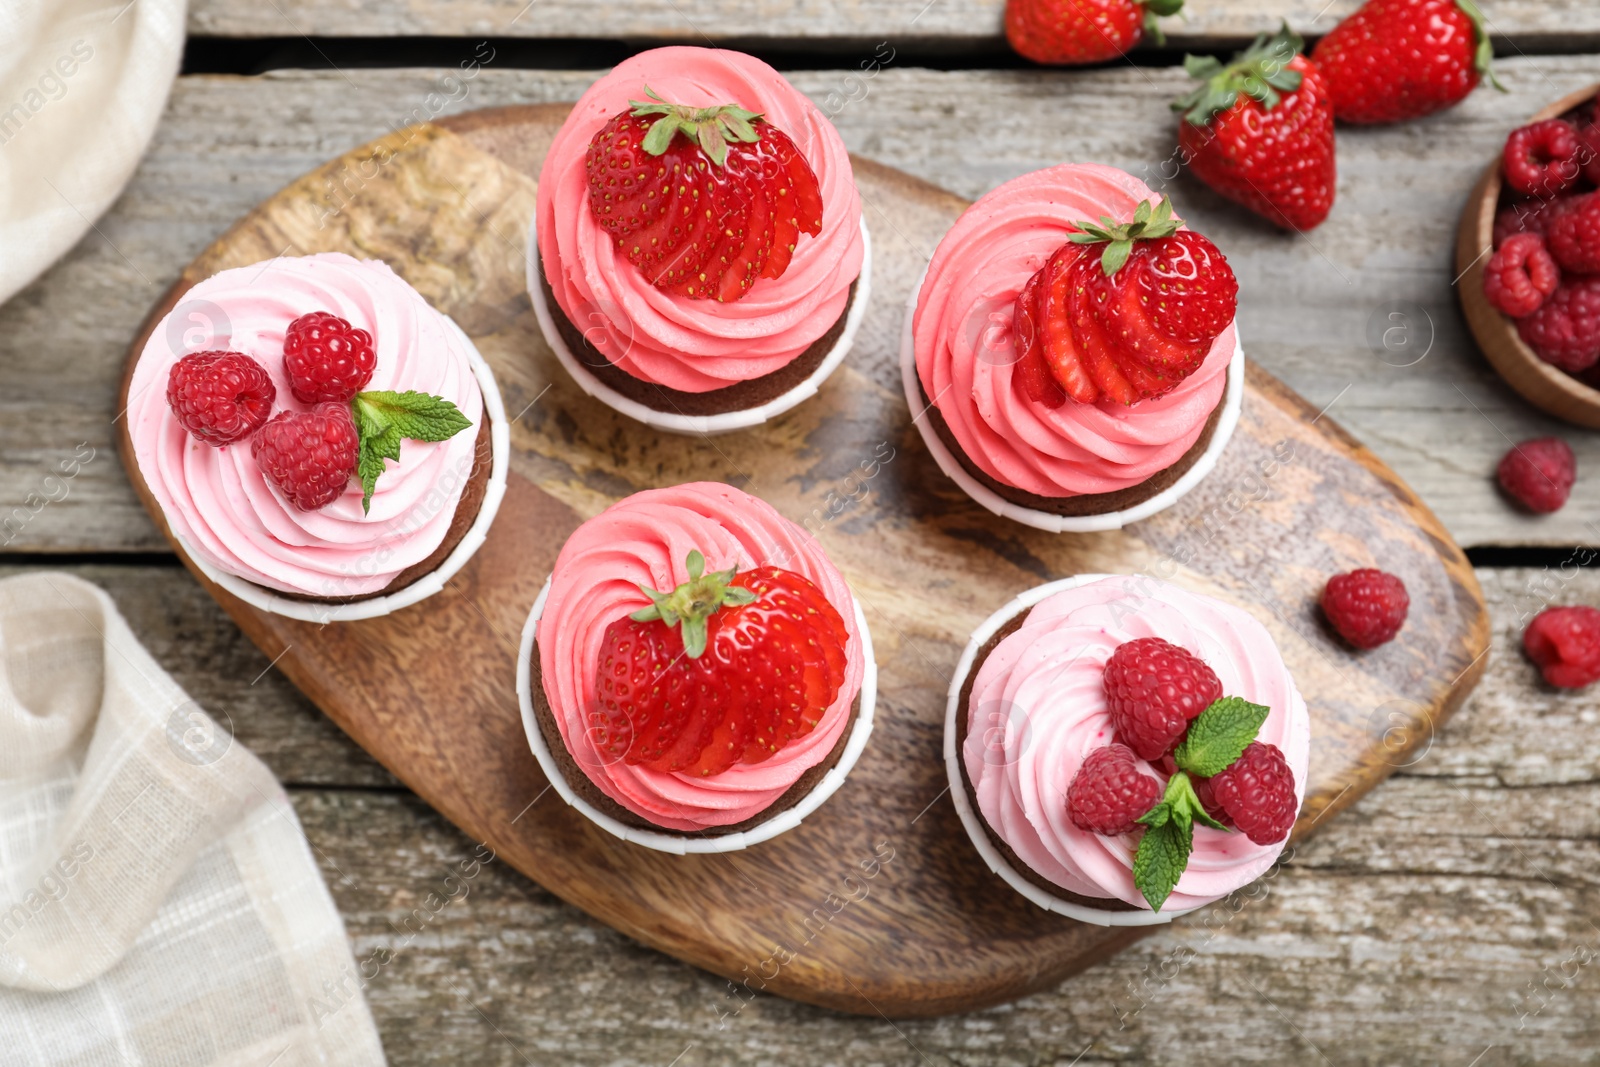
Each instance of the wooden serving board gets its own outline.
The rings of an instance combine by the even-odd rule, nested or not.
[[[1271,376],[1252,366],[1240,426],[1218,469],[1175,508],[1119,534],[1049,535],[989,515],[944,478],[922,445],[900,389],[897,356],[904,302],[935,246],[966,201],[866,159],[855,163],[874,246],[872,306],[850,359],[813,400],[761,428],[713,439],[663,436],[588,399],[564,374],[542,340],[523,286],[525,245],[539,164],[567,108],[532,106],[479,112],[390,134],[308,174],[250,213],[186,269],[130,349],[130,369],[150,330],[192,284],[221,269],[322,250],[384,259],[470,334],[496,371],[513,424],[510,488],[486,545],[440,595],[383,619],[318,627],[260,613],[208,586],[245,633],[348,734],[460,828],[545,887],[641,942],[731,978],[726,999],[706,1006],[708,1022],[737,1014],[759,989],[847,1011],[909,1017],[974,1009],[1043,988],[1129,944],[1141,931],[1087,926],[1038,910],[984,869],[946,795],[941,732],[947,684],[971,630],[1022,589],[1076,572],[1146,572],[1249,606],[1273,633],[1306,696],[1314,722],[1311,774],[1299,837],[1425,751],[1432,731],[1458,706],[1484,669],[1488,619],[1470,564],[1427,508],[1377,459]],[[514,687],[518,633],[562,542],[581,521],[636,490],[699,479],[723,479],[761,496],[815,533],[855,589],[872,630],[881,672],[876,733],[845,787],[798,830],[735,855],[677,857],[621,843],[564,806],[540,775],[523,734]],[[1373,563],[1400,574],[1412,594],[1411,618],[1397,641],[1373,653],[1351,654],[1323,626],[1314,603],[1328,574]],[[159,525],[162,518],[131,463],[128,473]]]

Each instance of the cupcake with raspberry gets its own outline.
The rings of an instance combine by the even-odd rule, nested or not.
[[[964,826],[986,864],[1015,889],[1044,908],[1093,924],[1116,926],[1161,923],[1228,895],[1264,874],[1282,852],[1303,799],[1309,759],[1310,724],[1307,710],[1267,630],[1241,608],[1146,577],[1085,575],[1037,587],[998,611],[974,634],[951,685],[944,750],[953,796]]]
[[[735,851],[796,826],[841,785],[871,734],[877,683],[870,634],[847,584],[811,536],[758,499],[720,483],[696,483],[633,494],[584,524],[567,540],[523,630],[518,680],[525,730],[542,770],[564,799],[605,830],[646,847],[677,853]]]
[[[1170,203],[1126,172],[1097,164],[1064,164],[1008,181],[973,204],[941,241],[906,316],[901,368],[907,398],[928,448],[947,475],[990,511],[1051,532],[1116,529],[1170,506],[1213,468],[1238,420],[1243,390],[1243,359],[1234,322],[1238,283],[1218,248],[1175,218]]]
[[[482,543],[504,490],[508,439],[504,414],[491,372],[465,334],[383,263],[323,253],[226,270],[192,287],[151,333],[129,379],[127,415],[131,462],[188,558],[211,580],[261,610],[317,621],[373,617],[411,604],[440,589]],[[212,324],[212,337],[186,338],[183,330],[197,307]]]
[[[721,432],[759,424],[810,397],[844,358],[867,305],[870,269],[868,239],[848,155],[833,125],[777,72],[755,58],[722,48],[668,47],[643,53],[620,64],[586,91],[558,133],[542,167],[528,261],[530,295],[546,340],[580,387],[616,410],[660,429],[689,433]]]

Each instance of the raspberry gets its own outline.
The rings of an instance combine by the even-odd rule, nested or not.
[[[1484,295],[1493,306],[1512,318],[1521,318],[1537,310],[1556,289],[1560,280],[1560,271],[1541,237],[1532,233],[1520,233],[1509,237],[1489,259],[1484,278]]]
[[[1562,688],[1581,688],[1600,680],[1600,610],[1587,606],[1547,608],[1531,621],[1524,634],[1524,649],[1531,660],[1540,668],[1547,684]]]
[[[1182,738],[1189,722],[1222,696],[1221,683],[1211,668],[1189,651],[1154,637],[1132,640],[1117,647],[1104,668],[1103,683],[1108,709],[1118,737],[1143,759],[1155,761],[1171,751]]]
[[[325,401],[348,401],[370,381],[377,361],[371,334],[328,312],[313,312],[295,319],[288,328],[284,340],[284,362],[293,395],[304,404]]]
[[[1576,132],[1571,124],[1561,119],[1551,119],[1517,129],[1508,136],[1503,153],[1503,170],[1507,183],[1517,192],[1544,197],[1553,197],[1571,186],[1579,175],[1579,144]]]
[[[1271,744],[1251,742],[1235,762],[1209,780],[1209,790],[1215,803],[1227,813],[1233,825],[1257,845],[1269,845],[1284,840],[1292,829],[1298,810],[1293,773],[1280,750]]]
[[[1497,466],[1497,478],[1502,489],[1529,510],[1538,513],[1550,513],[1558,510],[1566,503],[1576,475],[1574,450],[1564,441],[1554,436],[1523,441],[1508,451]]]
[[[1570,374],[1578,374],[1600,361],[1600,276],[1575,276],[1566,278],[1540,308],[1517,322],[1518,333],[1540,358]]]
[[[1162,798],[1163,787],[1158,779],[1141,771],[1133,751],[1125,745],[1114,743],[1091,753],[1084,761],[1067,790],[1067,812],[1073,824],[1083,830],[1108,836],[1130,833],[1138,827],[1138,819],[1153,808]]]
[[[1365,568],[1336,575],[1328,580],[1321,599],[1321,606],[1329,621],[1345,640],[1358,649],[1375,648],[1393,639],[1404,623],[1409,606],[1409,596],[1400,578],[1377,569]]]
[[[1205,812],[1228,828],[1234,828],[1233,819],[1216,798],[1213,784],[1213,779],[1191,776],[1191,785]]]
[[[1588,193],[1562,196],[1548,200],[1533,198],[1519,200],[1500,209],[1496,216],[1493,229],[1493,247],[1498,248],[1511,236],[1517,233],[1533,233],[1545,238],[1551,224],[1564,214],[1583,206],[1593,195]]]
[[[248,355],[229,351],[205,351],[185,356],[171,367],[167,389],[167,401],[179,423],[198,440],[216,446],[223,446],[246,437],[261,427],[271,414],[276,391],[268,372]]]
[[[317,405],[309,413],[281,412],[261,429],[252,442],[252,453],[263,475],[300,511],[313,511],[326,506],[343,493],[356,469],[359,450],[358,436],[347,405],[326,401]]]
[[[1550,222],[1547,234],[1547,246],[1552,257],[1564,269],[1573,273],[1586,274],[1600,273],[1600,198],[1589,196],[1582,199],[1575,210],[1566,211]]]
[[[1579,144],[1578,160],[1582,175],[1591,183],[1600,185],[1600,122],[1592,121],[1579,124],[1577,133]]]

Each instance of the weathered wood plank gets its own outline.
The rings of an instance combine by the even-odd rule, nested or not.
[[[1537,57],[1502,64],[1511,95],[1480,92],[1454,111],[1398,128],[1340,131],[1341,196],[1330,221],[1306,239],[1279,235],[1183,176],[1167,185],[1179,205],[1227,251],[1243,283],[1241,330],[1251,356],[1349,428],[1417,489],[1462,544],[1574,544],[1600,541],[1600,483],[1585,476],[1564,512],[1537,520],[1518,515],[1497,496],[1490,476],[1507,440],[1559,431],[1574,444],[1582,471],[1600,470],[1600,436],[1561,426],[1528,407],[1499,382],[1470,341],[1450,290],[1451,230],[1473,180],[1511,127],[1543,102],[1600,76],[1600,61],[1592,57]],[[109,447],[119,362],[142,317],[184,264],[237,217],[298,175],[386,129],[434,114],[509,103],[571,99],[593,79],[588,73],[493,70],[492,65],[471,82],[450,81],[442,71],[362,71],[181,78],[149,156],[117,205],[62,263],[0,310],[0,543],[9,550],[147,550],[161,547]],[[972,197],[1015,175],[1066,158],[1112,162],[1160,181],[1174,138],[1166,103],[1184,81],[1179,70],[1127,69],[1072,73],[887,70],[862,83],[828,70],[796,73],[795,82],[830,112],[853,149]],[[1398,301],[1407,302],[1412,326],[1432,324],[1433,344],[1423,360],[1369,345],[1366,332]],[[858,353],[860,368],[893,388],[892,339],[868,338]],[[82,443],[97,451],[73,479],[52,478]],[[879,241],[903,240],[886,229]]]
[[[451,0],[445,3],[422,3],[415,0],[284,0],[264,5],[246,0],[196,0],[190,5],[189,33],[233,37],[330,36],[509,36],[537,38],[594,38],[773,43],[790,47],[849,41],[887,41],[957,49],[1000,45],[1004,0],[566,0]],[[1282,19],[1307,36],[1324,34],[1361,0],[1266,0],[1210,0],[1192,4],[1184,18],[1165,20],[1170,47],[1206,47],[1220,41],[1236,41],[1277,27]],[[1600,10],[1586,0],[1492,0],[1484,5],[1493,36],[1515,40],[1521,47],[1562,42],[1572,51],[1574,35],[1600,36]]]

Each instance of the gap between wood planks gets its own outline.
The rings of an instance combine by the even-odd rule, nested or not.
[[[485,40],[495,49],[495,67],[511,69],[579,70],[608,68],[637,53],[672,41],[643,41],[600,38],[538,38],[417,36],[397,37],[324,37],[292,36],[249,38],[192,36],[187,39],[181,70],[182,75],[211,74],[254,75],[281,69],[354,69],[456,66],[464,48]],[[896,66],[943,70],[1042,69],[1015,54],[999,36],[896,39]],[[850,66],[849,57],[870,53],[878,39],[841,37],[798,40],[738,39],[717,40],[717,45],[749,52],[781,70],[830,70]],[[1230,54],[1247,43],[1247,38],[1201,38],[1140,47],[1122,61],[1144,67],[1179,66],[1186,53]],[[1495,39],[1497,57],[1569,54],[1600,52],[1600,36],[1577,34],[1560,37],[1539,34]],[[1317,38],[1308,37],[1308,50]]]

